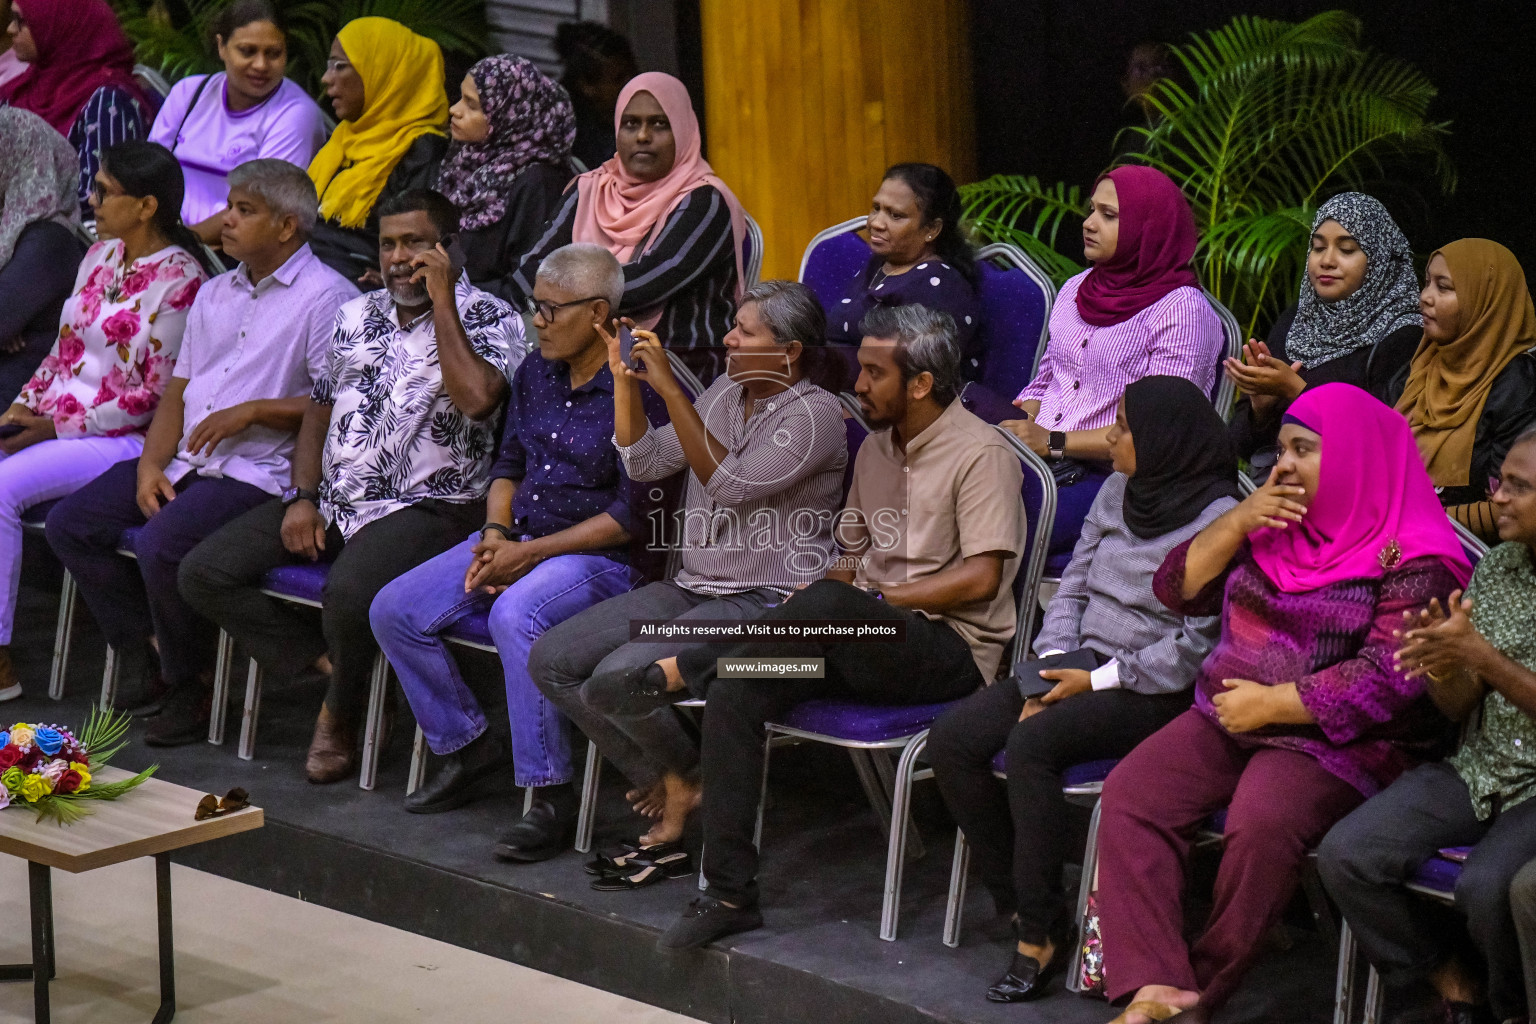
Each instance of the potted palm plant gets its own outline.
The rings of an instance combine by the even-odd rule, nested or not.
[[[1429,178],[1445,193],[1455,188],[1455,172],[1442,146],[1450,125],[1429,118],[1435,86],[1413,66],[1362,46],[1360,21],[1344,11],[1327,11],[1299,23],[1244,17],[1170,48],[1184,75],[1159,81],[1145,98],[1151,124],[1124,129],[1116,164],[1145,164],[1162,170],[1181,186],[1193,208],[1201,234],[1195,262],[1204,286],[1233,311],[1251,336],[1289,303],[1302,272],[1312,217],[1318,205],[1332,194],[1349,189],[1368,190],[1404,170]],[[1082,188],[1021,175],[998,175],[961,188],[971,229],[983,240],[1017,243],[1060,283],[1083,268],[1062,251],[1086,212]]]

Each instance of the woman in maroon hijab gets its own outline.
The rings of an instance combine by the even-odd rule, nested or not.
[[[79,204],[85,210],[99,162],[99,152],[119,142],[144,138],[157,107],[133,78],[133,49],[105,0],[13,0],[8,30],[16,56],[28,66],[26,71],[0,88],[0,103],[37,113],[69,140],[80,156]]]
[[[1079,535],[1084,518],[1109,470],[1108,432],[1114,422],[1117,404],[1127,385],[1146,376],[1169,375],[1187,378],[1210,395],[1224,346],[1220,322],[1201,292],[1191,263],[1198,238],[1192,210],[1174,182],[1154,168],[1124,165],[1108,172],[1097,180],[1083,230],[1084,250],[1091,267],[1063,284],[1051,313],[1048,343],[1034,378],[1014,400],[1025,416],[1002,424],[1039,455],[1052,461],[1060,490],[1051,550],[1064,563]]]

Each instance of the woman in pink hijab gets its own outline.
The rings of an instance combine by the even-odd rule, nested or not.
[[[723,339],[730,329],[742,280],[742,248],[746,217],[737,199],[702,156],[698,121],[685,85],[670,75],[652,71],[633,78],[620,93],[615,110],[617,154],[599,167],[578,177],[538,244],[523,259],[513,280],[525,300],[531,297],[536,270],[546,255],[571,242],[595,243],[610,249],[624,266],[626,289],[619,313],[656,332],[667,348],[687,351],[685,358],[707,384],[723,367]]]
[[[1138,746],[1110,775],[1101,798],[1099,901],[1107,996],[1131,1003],[1118,1021],[1141,1024],[1175,1015],[1200,1022],[1230,997],[1294,892],[1304,859],[1338,820],[1432,751],[1448,725],[1425,696],[1423,684],[1394,666],[1395,637],[1404,617],[1464,586],[1472,571],[1435,492],[1405,418],[1359,388],[1336,382],[1306,391],[1289,409],[1279,435],[1282,453],[1266,484],[1166,558],[1153,583],[1158,597],[1176,615],[1222,617],[1220,640],[1197,675],[1195,706]],[[1187,857],[1194,834],[1223,810],[1225,845],[1208,926],[1192,947],[1185,944],[1181,903]]]
[[[1192,263],[1198,237],[1194,215],[1177,185],[1162,172],[1143,166],[1121,166],[1102,175],[1095,184],[1083,230],[1084,253],[1091,267],[1064,283],[1051,312],[1048,340],[1034,377],[1013,401],[1024,417],[1002,423],[1038,455],[1053,462],[1060,491],[1047,574],[1058,576],[1070,558],[1087,512],[1109,472],[1108,434],[1126,386],[1146,376],[1167,375],[1187,378],[1210,396],[1225,344],[1219,319],[1201,292]]]

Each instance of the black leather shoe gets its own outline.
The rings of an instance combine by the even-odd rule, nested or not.
[[[211,707],[210,696],[206,691],[192,692],[173,690],[167,694],[158,713],[148,719],[143,739],[147,746],[163,748],[180,746],[208,740]]]
[[[561,809],[549,800],[536,798],[528,811],[495,845],[494,854],[498,859],[519,862],[535,862],[550,859],[569,847],[574,837],[576,825],[575,809]]]
[[[1062,956],[1060,950],[1043,969],[1036,959],[1014,950],[1010,967],[1002,978],[987,990],[986,997],[990,1002],[1011,1003],[1031,1001],[1043,996],[1049,983],[1059,971],[1059,966]]]
[[[510,754],[501,741],[485,733],[464,748],[443,758],[438,772],[418,789],[405,797],[404,806],[408,812],[422,814],[440,813],[452,810],[470,802],[474,785],[483,778],[510,763]]]
[[[701,896],[691,901],[682,915],[659,939],[658,948],[664,950],[681,950],[698,948],[723,937],[760,928],[764,922],[757,905],[733,908],[710,896]]]

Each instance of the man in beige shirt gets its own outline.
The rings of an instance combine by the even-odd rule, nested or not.
[[[863,321],[856,393],[866,416],[877,429],[860,448],[848,497],[833,526],[841,553],[820,578],[765,613],[759,625],[830,631],[808,639],[752,641],[728,647],[698,644],[663,663],[669,690],[687,689],[708,700],[702,743],[704,870],[710,887],[661,938],[662,948],[696,948],[717,938],[760,926],[753,831],[762,767],[764,725],[809,698],[844,698],[876,704],[924,704],[960,699],[994,678],[1017,618],[1012,586],[1026,541],[1020,461],[999,434],[956,402],[962,377],[954,323],[948,315],[911,305],[874,308]],[[719,675],[720,658],[820,660],[822,678]],[[880,633],[874,640],[855,636],[861,628]]]

